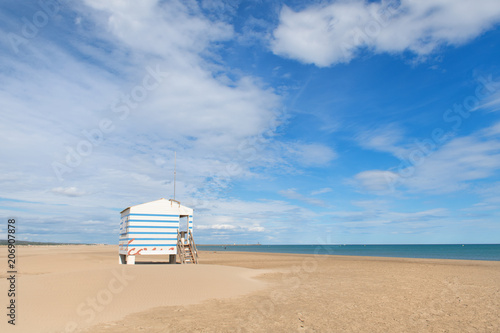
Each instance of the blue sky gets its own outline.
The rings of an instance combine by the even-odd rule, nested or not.
[[[0,7],[0,139],[0,216],[19,219],[19,240],[118,243],[119,212],[128,206],[173,196],[173,158],[177,151],[177,200],[195,209],[195,232],[198,243],[312,244],[317,243],[394,244],[417,243],[500,243],[500,4],[497,0],[431,1],[131,1],[7,1]],[[6,225],[0,224],[0,237],[5,237]]]

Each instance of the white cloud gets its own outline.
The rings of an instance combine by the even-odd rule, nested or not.
[[[337,158],[337,154],[334,150],[327,146],[322,144],[314,143],[306,143],[297,142],[291,143],[283,144],[284,156],[288,157],[296,163],[303,166],[310,167],[314,167],[325,166],[333,160]]]
[[[235,178],[252,176],[251,168],[257,166],[272,166],[282,162],[282,150],[267,147],[275,129],[279,123],[281,98],[258,78],[242,74],[212,59],[216,44],[235,37],[231,26],[224,22],[206,18],[195,2],[171,2],[144,1],[133,3],[118,1],[101,2],[90,0],[82,4],[73,4],[63,9],[79,18],[78,28],[73,20],[52,20],[50,28],[20,47],[20,54],[5,52],[0,55],[5,70],[0,71],[1,131],[0,153],[6,162],[0,165],[1,197],[23,201],[8,201],[1,212],[14,215],[22,209],[26,225],[33,226],[29,234],[48,237],[38,225],[50,222],[56,238],[67,232],[66,225],[72,225],[74,233],[82,225],[82,237],[89,237],[82,221],[102,221],[101,239],[112,242],[115,238],[119,211],[128,206],[173,195],[173,152],[177,150],[177,197],[185,203],[202,190],[207,177],[219,176],[227,180],[213,195],[224,197],[227,184]],[[97,130],[103,118],[111,121],[113,129],[105,134],[76,162],[68,150],[76,151],[81,143],[89,140],[88,132]],[[130,95],[144,87],[144,77],[150,76],[149,84],[156,83],[151,77],[151,71],[163,72],[158,85],[148,91],[143,101],[134,100],[120,95]],[[52,166],[54,161],[67,165],[68,159],[73,159],[71,171],[64,174],[63,181],[58,180]],[[247,220],[249,227],[241,230],[261,232],[262,226]],[[245,142],[260,152],[257,159],[249,156]],[[128,108],[130,113],[112,111],[125,108],[126,103],[138,104]],[[69,35],[54,35],[54,31],[64,32]]]
[[[404,148],[397,146],[403,141],[404,135],[403,130],[395,125],[386,125],[376,129],[364,131],[360,132],[355,138],[360,146],[369,149],[384,152],[388,152],[396,156],[403,156]]]
[[[349,183],[354,184],[368,191],[372,192],[376,192],[380,194],[385,194],[394,191],[394,187],[396,182],[401,178],[397,173],[391,171],[375,170],[369,170],[358,173],[354,177],[353,182]]]
[[[77,197],[82,196],[86,194],[86,192],[80,190],[75,187],[58,187],[53,189],[52,188],[51,192],[62,195],[72,197]]]
[[[500,204],[500,182],[496,182],[490,183],[478,188],[476,192],[485,198],[486,203]]]
[[[356,207],[360,207],[369,210],[379,210],[386,207],[388,203],[387,201],[383,200],[362,200],[358,201],[354,201],[350,203]]]
[[[275,54],[323,67],[338,63],[346,63],[353,59],[361,49],[366,48],[376,53],[398,53],[410,51],[419,56],[428,55],[441,45],[461,45],[476,37],[496,24],[500,21],[500,3],[495,0],[427,0],[423,1],[413,0],[372,2],[359,1],[340,1],[329,4],[314,5],[299,11],[294,11],[285,5],[280,14],[280,25],[274,30],[271,48]]]
[[[248,230],[254,232],[264,232],[266,229],[264,227],[258,226],[252,226],[248,227]]]
[[[285,197],[290,199],[302,201],[302,202],[318,206],[324,207],[328,205],[322,200],[308,197],[300,193],[298,193],[296,189],[291,188],[286,190],[279,191],[279,194],[283,195]]]
[[[90,220],[82,222],[82,225],[102,225],[102,221],[96,220]]]
[[[233,230],[237,228],[236,226],[227,224],[214,224],[212,225],[203,225],[197,226],[197,229],[203,230],[207,229],[222,230]]]
[[[220,236],[221,232],[229,231],[232,233],[230,234],[235,234],[243,232],[256,232],[260,233],[265,231],[265,228],[259,225],[237,226],[238,225],[224,224],[214,224],[210,225],[200,225],[196,227],[196,229],[203,230],[213,231],[217,231]]]
[[[328,188],[322,188],[318,190],[313,191],[312,190],[311,195],[315,196],[313,195],[318,195],[331,192],[332,191],[333,191],[332,189],[327,187]]]
[[[266,200],[250,201],[220,198],[216,199],[207,198],[206,200],[198,204],[199,208],[195,210],[195,232],[200,243],[211,243],[216,239],[222,242],[234,243],[239,239],[254,243],[263,241],[263,237],[273,237],[281,242],[292,240],[296,242],[298,233],[304,234],[303,228],[307,226],[320,216],[311,209],[305,208],[301,205],[296,205],[280,200]],[[195,206],[186,200],[185,204]],[[272,242],[274,238],[269,238]]]
[[[190,183],[198,183],[208,176],[222,172],[230,162],[238,164],[241,170],[240,175],[245,175],[250,163],[262,163],[257,159],[249,162],[239,143],[272,131],[278,122],[280,98],[256,78],[233,74],[234,80],[222,79],[224,72],[204,57],[204,51],[209,53],[212,43],[232,38],[232,27],[222,22],[214,22],[204,17],[193,3],[186,4],[176,1],[160,4],[156,1],[126,3],[119,1],[101,2],[88,0],[90,8],[81,6],[74,8],[83,18],[85,24],[95,28],[82,33],[89,39],[98,37],[113,52],[128,53],[129,57],[106,55],[103,50],[75,39],[68,50],[66,43],[58,44],[41,36],[31,41],[18,57],[2,56],[2,62],[13,70],[0,73],[4,85],[0,93],[4,114],[0,128],[3,134],[2,154],[20,166],[15,170],[8,167],[1,170],[5,177],[15,178],[19,188],[9,193],[16,198],[21,188],[34,197],[39,197],[40,188],[68,187],[76,187],[84,192],[94,192],[100,185],[105,184],[121,193],[130,192],[122,189],[128,187],[135,177],[140,177],[143,184],[151,184],[151,188],[171,177],[173,150],[178,152],[178,173],[191,175]],[[72,185],[58,183],[52,168],[52,162],[66,163],[68,149],[77,150],[79,142],[89,140],[82,131],[95,131],[103,119],[111,120],[114,129],[103,138],[63,179]],[[142,86],[144,77],[150,73],[148,67],[168,74],[161,78],[161,84],[147,93],[145,100],[137,103],[128,116],[120,118],[126,114],[112,111],[121,93],[131,95],[135,88]],[[88,61],[84,61],[73,53],[74,48],[79,50]],[[101,174],[108,174],[103,183]]]
[[[231,26],[223,22],[210,20],[203,17],[197,5],[191,2],[171,1],[167,3],[160,3],[156,0],[149,0],[137,2],[109,1],[105,2],[94,0],[84,0],[88,6],[101,12],[107,13],[99,23],[104,26],[121,41],[138,50],[155,53],[163,57],[168,56],[174,57],[178,61],[182,62],[182,55],[187,62],[197,55],[195,53],[204,51],[211,42],[226,40],[233,36],[233,30]],[[181,54],[179,51],[187,51],[191,54]]]

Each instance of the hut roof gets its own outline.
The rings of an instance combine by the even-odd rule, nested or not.
[[[181,206],[180,202],[172,199],[166,199],[162,198],[157,200],[149,202],[128,207],[124,209],[121,213],[122,213],[128,209],[130,209],[130,212],[139,213],[147,213],[152,211],[172,214],[179,215],[193,215],[193,209],[182,205]]]

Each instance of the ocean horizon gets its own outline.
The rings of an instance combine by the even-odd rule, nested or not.
[[[228,251],[251,252],[283,253],[300,254],[336,255],[353,256],[385,257],[406,258],[439,259],[472,260],[500,261],[500,244],[424,244],[402,245],[328,245],[324,244],[310,245],[266,245],[257,244],[253,245],[198,245],[198,250],[209,251]]]

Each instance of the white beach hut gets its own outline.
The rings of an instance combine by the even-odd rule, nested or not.
[[[126,208],[121,213],[119,248],[120,264],[135,264],[135,256],[142,255],[170,255],[169,259],[170,263],[176,263],[178,255],[181,263],[197,263],[197,250],[193,238],[193,209],[182,205],[178,201],[171,199],[167,200],[163,198],[158,200],[137,205]]]

